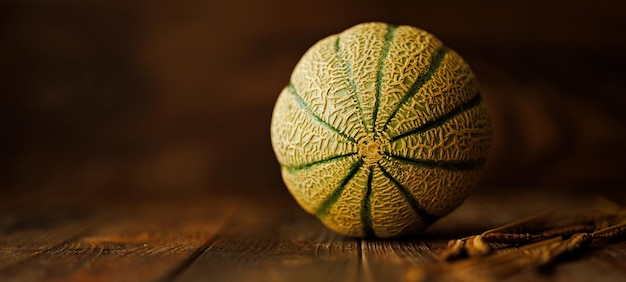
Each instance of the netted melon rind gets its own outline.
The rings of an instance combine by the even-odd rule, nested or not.
[[[330,229],[351,236],[397,237],[420,231],[460,205],[479,180],[491,141],[491,124],[474,75],[469,67],[458,54],[444,46],[437,38],[422,30],[408,26],[393,26],[382,23],[368,23],[355,26],[341,33],[322,39],[308,50],[293,71],[289,85],[281,92],[274,110],[271,127],[272,145],[282,169],[283,180],[296,201],[308,212],[315,215]]]

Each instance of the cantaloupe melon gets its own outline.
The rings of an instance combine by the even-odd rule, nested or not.
[[[309,49],[295,67],[288,84],[278,96],[271,122],[271,140],[287,188],[303,209],[319,218],[327,227],[337,232],[352,236],[394,237],[407,235],[422,230],[460,205],[480,178],[491,141],[491,124],[474,75],[459,55],[445,46],[431,34],[410,26],[395,26],[382,23],[364,23],[323,39]]]

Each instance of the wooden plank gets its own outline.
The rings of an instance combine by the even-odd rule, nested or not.
[[[358,240],[333,233],[321,225],[317,220],[300,209],[292,198],[276,198],[272,199],[254,199],[247,201],[208,248],[176,281],[248,281],[356,281],[360,264],[359,255]]]
[[[445,244],[442,242],[435,242],[424,240],[385,240],[379,241],[363,240],[362,247],[362,266],[361,281],[401,281],[405,280],[407,270],[411,268],[421,269],[423,265],[430,263],[434,260],[433,255],[432,244],[439,245]]]
[[[567,208],[593,205],[596,200],[588,196],[563,196],[540,193],[500,194],[479,194],[470,199],[459,209],[423,233],[413,238],[386,240],[362,240],[341,236],[326,229],[317,220],[300,209],[293,199],[281,194],[277,197],[209,197],[191,201],[157,201],[153,200],[110,208],[106,205],[83,208],[68,205],[56,206],[37,205],[28,209],[12,209],[13,215],[3,214],[0,237],[5,263],[7,255],[21,254],[23,258],[0,268],[0,281],[155,281],[250,281],[326,281],[417,281],[425,277],[437,280],[443,276],[431,270],[437,265],[435,257],[445,246],[448,240],[475,234],[504,223],[551,208]],[[623,243],[595,248],[569,261],[560,262],[548,271],[540,272],[533,268],[522,269],[518,274],[500,278],[509,281],[590,281],[594,277],[616,281],[625,278],[626,254]],[[26,236],[19,240],[17,233]]]
[[[379,241],[364,240],[362,246],[363,265],[361,275],[364,281],[420,281],[424,280],[445,281],[452,278],[470,281],[474,279],[492,279],[512,281],[527,281],[558,280],[573,276],[580,277],[574,281],[590,281],[593,275],[609,279],[622,279],[626,278],[622,270],[616,270],[623,266],[626,262],[618,252],[612,252],[619,254],[606,259],[621,266],[612,268],[609,263],[598,261],[598,254],[606,253],[607,247],[600,247],[589,255],[582,256],[568,263],[555,265],[552,272],[540,272],[531,267],[522,269],[516,274],[509,276],[500,276],[496,271],[500,269],[479,268],[480,272],[473,272],[467,269],[459,269],[452,274],[450,269],[441,273],[441,265],[435,257],[446,247],[448,240],[481,233],[490,228],[533,214],[552,209],[579,208],[592,206],[597,200],[592,196],[571,196],[565,197],[547,193],[521,193],[519,194],[480,194],[471,198],[460,208],[414,239]],[[473,278],[470,274],[478,275]]]
[[[436,257],[446,246],[449,240],[463,237],[481,232],[487,228],[491,222],[488,217],[479,198],[472,197],[463,205],[450,215],[442,219],[423,233],[418,234],[411,238],[387,240],[363,240],[362,247],[362,273],[363,281],[403,281],[414,278],[417,272],[422,274],[428,266],[436,262]]]
[[[0,270],[33,257],[44,252],[51,250],[64,243],[75,238],[108,215],[107,213],[96,213],[90,208],[62,204],[54,203],[38,203],[27,205],[14,205],[3,210],[0,214]]]
[[[537,281],[581,282],[590,281],[616,281],[614,282],[626,281],[626,243],[621,243],[610,245],[597,247],[566,260],[561,260],[556,264],[551,267],[539,270],[532,268],[525,269],[512,276],[502,279],[502,281],[512,282]]]
[[[0,271],[0,280],[9,281],[148,281],[162,278],[181,267],[185,267],[188,261],[203,250],[236,207],[231,200],[221,198],[208,198],[204,201],[154,202],[123,207],[114,211],[110,219],[85,232],[79,237],[42,252],[31,259],[11,266]],[[105,214],[105,208],[98,211]]]

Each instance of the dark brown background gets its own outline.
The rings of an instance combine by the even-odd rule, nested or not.
[[[53,1],[0,1],[0,157],[0,196],[5,193],[88,195],[95,197],[122,197],[128,195],[160,195],[224,193],[244,194],[248,192],[285,193],[270,145],[269,126],[273,104],[301,55],[319,39],[366,20],[418,26],[433,33],[467,59],[477,75],[494,122],[495,143],[481,189],[525,189],[529,187],[566,190],[593,189],[609,195],[624,188],[626,145],[626,84],[625,2],[604,0],[588,1],[403,1],[399,0],[305,1]]]

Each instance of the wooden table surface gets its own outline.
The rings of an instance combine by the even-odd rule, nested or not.
[[[548,270],[524,267],[509,275],[498,275],[500,267],[460,268],[444,272],[438,271],[442,264],[436,258],[449,240],[479,233],[487,229],[540,211],[593,206],[609,200],[598,195],[584,194],[567,195],[528,190],[518,195],[509,193],[477,193],[460,208],[421,234],[411,238],[382,240],[352,238],[334,234],[297,206],[287,193],[235,195],[205,195],[189,198],[114,198],[89,202],[82,198],[69,201],[67,197],[36,202],[30,197],[15,199],[0,206],[0,281],[449,281],[453,279],[471,281],[585,281],[624,281],[626,277],[626,242],[595,247],[565,261],[560,261]],[[611,202],[625,202],[626,198],[615,199]]]
[[[596,0],[591,3],[561,0],[461,1],[370,0],[164,1],[113,0],[105,1],[56,0],[52,1],[13,0],[0,2],[0,266],[0,281],[411,281],[449,279],[515,281],[626,281],[626,243],[617,243],[592,248],[549,269],[524,268],[505,277],[498,276],[502,268],[484,267],[447,269],[435,259],[449,240],[479,233],[490,228],[549,209],[593,206],[610,202],[626,206],[626,114],[626,51],[626,1]],[[297,206],[285,188],[270,144],[269,126],[273,105],[299,58],[315,41],[367,20],[412,25],[430,31],[467,60],[477,76],[493,123],[494,143],[481,184],[460,208],[417,237],[388,240],[356,239],[334,234]]]

